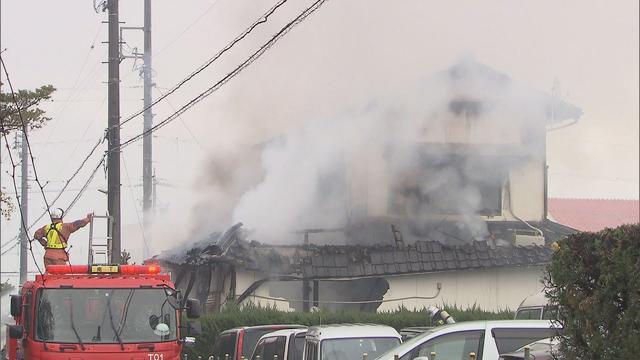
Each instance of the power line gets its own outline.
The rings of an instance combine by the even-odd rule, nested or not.
[[[123,148],[151,133],[166,125],[177,118],[196,104],[216,91],[227,82],[234,77],[256,60],[294,27],[303,21],[316,10],[322,6],[328,0],[318,0],[307,8],[299,15],[276,33],[271,39],[264,44],[255,52],[233,70],[212,86],[191,100],[171,115],[147,130],[135,136],[124,142],[119,147],[112,149],[115,151]]]
[[[125,172],[127,178],[129,191],[131,195],[132,201],[136,215],[138,224],[141,231],[144,245],[148,254],[149,251],[149,246],[147,241],[144,227],[141,220],[136,201],[135,196],[130,178],[126,164],[125,158],[123,156],[122,161]]]
[[[105,153],[98,163],[85,183],[66,209],[65,208],[65,213],[69,212],[71,209],[77,202],[82,196],[85,191],[93,180],[97,172],[103,165],[106,158],[106,153]]]
[[[28,236],[28,230],[26,226],[25,220],[19,196],[18,195],[17,184],[15,174],[15,170],[17,166],[13,159],[8,143],[7,136],[4,125],[4,118],[0,118],[0,123],[2,135],[5,139],[5,144],[9,153],[9,158],[12,165],[12,172],[11,176],[20,215],[21,223],[25,236]],[[12,98],[15,104],[18,109],[18,113],[21,120],[24,134],[24,141],[26,141],[28,152],[31,157],[34,174],[36,181],[41,190],[43,189],[38,179],[35,165],[29,144],[27,135],[26,124],[22,115],[22,113],[19,109],[19,105],[8,74],[3,58],[0,55],[0,63],[3,69],[12,94]],[[40,267],[38,264],[32,249],[32,240],[29,238],[29,250],[31,254],[38,271],[42,274]],[[42,193],[48,212],[48,204],[43,191]]]
[[[172,94],[198,74],[203,71],[230,49],[247,36],[258,26],[267,22],[268,18],[280,7],[285,4],[288,0],[280,0],[276,5],[271,8],[256,21],[243,32],[229,43],[205,63],[172,88],[164,95],[153,101],[149,106],[145,107],[123,120],[120,125],[121,126],[127,123],[136,117],[142,114],[147,110],[162,101],[163,99]]]
[[[47,209],[49,208],[49,204],[47,200],[44,192],[44,188],[40,182],[38,177],[37,170],[30,143],[27,133],[27,125],[24,119],[17,100],[4,60],[0,57],[0,62],[4,71],[6,79],[10,89],[12,96],[13,101],[18,111],[19,119],[20,117],[25,143],[26,141],[27,148],[34,174],[34,179],[39,187]],[[25,233],[27,230],[25,227]]]
[[[172,40],[168,43],[161,49],[157,52],[152,55],[157,58],[158,55],[162,53],[174,43],[178,40],[188,31],[210,12],[220,0],[214,0],[208,8],[203,12],[193,21],[179,34]]]
[[[12,178],[14,182],[14,186],[15,194],[21,214],[21,221],[26,234],[30,229],[47,214],[49,214],[49,208],[59,199],[71,182],[78,174],[95,151],[100,144],[104,141],[105,136],[98,140],[96,144],[91,150],[74,173],[66,182],[51,204],[49,204],[44,191],[44,187],[41,183],[38,177],[35,162],[28,137],[26,128],[27,126],[18,103],[4,60],[0,56],[0,62],[4,71],[7,81],[11,91],[13,100],[16,106],[19,117],[20,117],[27,147],[30,156],[34,174],[35,180],[38,185],[41,194],[44,200],[46,209],[28,228],[26,226],[20,205],[20,201],[17,194],[17,186],[15,183],[15,167],[17,166],[13,160],[8,143],[6,144],[10,160],[13,166],[12,172],[13,170]],[[83,187],[79,193],[80,197],[88,185],[88,184]],[[5,246],[18,238],[16,237],[4,244]],[[33,253],[31,249],[31,241],[29,242],[30,250],[33,257]],[[5,142],[7,141],[5,132],[3,131],[3,135],[5,138]],[[4,129],[4,122],[2,122],[2,128]],[[78,195],[74,201],[76,201],[79,197]],[[93,179],[94,172],[90,179]],[[67,209],[68,209],[72,206],[70,205]]]
[[[3,251],[2,251],[1,255],[4,255],[15,248],[15,247],[19,245],[21,243],[18,241],[16,241],[11,247]]]
[[[102,29],[102,24],[100,23],[97,29],[90,46],[88,51],[84,59],[77,76],[67,97],[66,100],[62,101],[64,103],[62,108],[56,112],[55,117],[59,118],[65,111],[68,107],[72,97],[75,95],[78,89],[77,88],[80,84],[80,79],[83,72],[85,68],[88,63],[89,58],[95,47],[95,44],[100,33]],[[56,129],[59,122],[54,122],[52,127],[47,136],[46,141],[48,142],[52,136]],[[97,68],[97,66],[87,77],[93,73]]]
[[[192,138],[195,142],[201,149],[206,151],[206,148],[200,143],[198,139],[186,123],[181,117],[180,120],[183,125]],[[168,100],[167,99],[167,103],[174,112],[177,111],[173,104]],[[158,86],[153,87],[162,95],[164,96],[164,94],[160,89]]]
[[[54,206],[61,196],[67,189],[69,185],[75,178],[86,164],[100,144],[104,143],[105,137],[101,137],[83,160],[80,165],[75,171],[70,178],[68,178],[62,188],[55,197],[49,206]],[[95,175],[95,174],[102,164],[104,160],[104,155],[96,168],[90,176],[90,180],[86,183],[78,190],[78,195],[73,199],[73,206],[82,195]],[[49,213],[48,206],[43,213],[31,223],[27,229],[28,232],[31,228],[35,225],[46,215]],[[4,244],[1,246],[5,246],[18,239],[18,236],[16,236]],[[72,205],[69,205],[65,211],[66,214],[71,209]]]

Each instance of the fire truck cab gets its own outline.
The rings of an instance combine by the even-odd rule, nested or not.
[[[197,300],[182,298],[167,274],[161,274],[158,265],[56,265],[47,267],[45,274],[36,276],[35,280],[24,283],[19,295],[11,296],[11,314],[15,320],[15,324],[7,325],[7,359],[52,360],[64,359],[85,360],[134,360],[179,360],[182,347],[195,344],[195,338],[185,335],[197,335],[199,331],[199,322],[187,322],[182,318],[183,310],[188,318],[200,317],[200,304]]]

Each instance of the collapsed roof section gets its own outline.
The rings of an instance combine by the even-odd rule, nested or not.
[[[247,234],[242,229],[239,223],[224,233],[216,233],[186,249],[182,247],[166,251],[154,258],[170,267],[193,266],[220,263],[231,263],[238,269],[261,272],[272,276],[291,275],[308,279],[341,279],[460,270],[467,270],[518,266],[541,265],[548,263],[551,258],[552,250],[545,246],[515,246],[505,240],[518,229],[522,230],[520,223],[510,222],[494,222],[489,225],[491,236],[485,239],[462,242],[458,240],[445,244],[428,238],[418,239],[410,243],[400,242],[391,236],[390,241],[369,245],[271,245],[247,240]],[[571,228],[548,221],[531,224],[541,229],[549,242],[573,232]]]

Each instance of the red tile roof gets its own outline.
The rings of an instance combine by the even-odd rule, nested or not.
[[[573,199],[549,198],[548,204],[549,214],[556,222],[575,229],[583,231],[598,231],[608,227],[616,227],[623,224],[640,223],[640,200],[634,200],[585,199]]]

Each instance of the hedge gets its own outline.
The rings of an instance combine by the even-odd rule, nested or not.
[[[564,334],[560,339],[561,343],[560,350],[566,360],[581,359],[615,360],[622,359],[636,359],[640,353],[640,224],[622,226],[595,233],[580,233],[569,236],[559,242],[545,276],[546,293],[550,300],[560,305],[560,321],[564,327]]]
[[[401,307],[394,311],[377,313],[369,312],[349,311],[331,312],[323,310],[308,313],[298,312],[283,312],[271,307],[264,307],[253,305],[246,305],[242,307],[230,307],[218,314],[208,314],[200,319],[202,326],[202,335],[198,336],[196,346],[188,351],[190,359],[200,355],[206,359],[211,353],[215,339],[221,332],[235,327],[272,324],[299,324],[308,326],[322,324],[353,323],[371,323],[388,325],[398,330],[408,327],[429,325],[429,318],[426,309],[414,311]],[[463,309],[456,306],[443,306],[456,321],[513,319],[514,313],[509,310],[495,312],[485,311],[475,306],[467,309]]]

